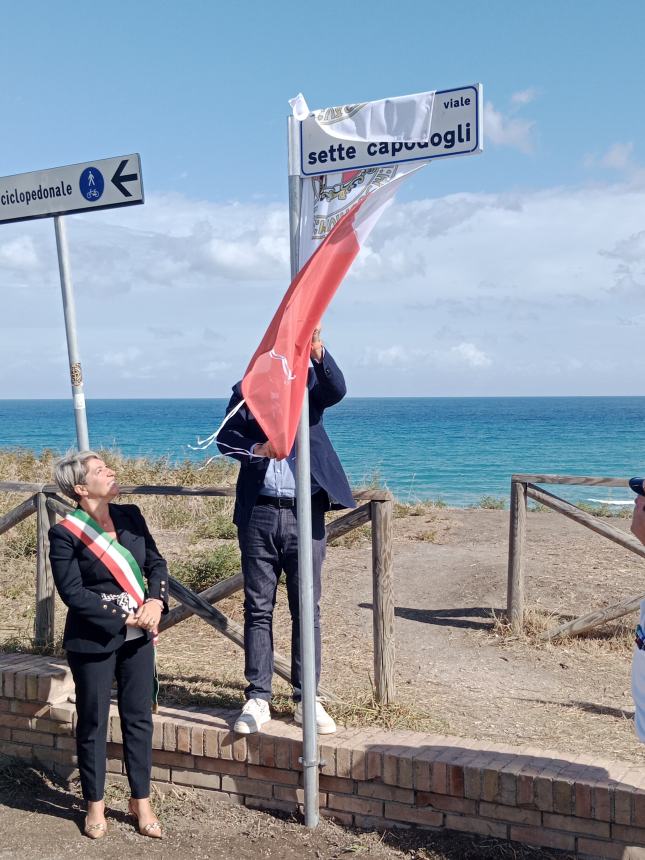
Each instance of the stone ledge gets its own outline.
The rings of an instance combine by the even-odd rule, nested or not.
[[[351,728],[321,738],[320,814],[346,824],[370,828],[411,827],[456,830],[574,852],[581,857],[645,856],[645,769],[623,762],[434,734]],[[237,711],[163,707],[153,718],[153,779],[162,791],[173,785],[218,792],[218,796],[256,808],[297,810],[302,807],[301,729],[289,720],[271,720],[259,735],[239,736],[231,730]],[[75,714],[72,677],[64,661],[28,655],[0,654],[0,753],[40,762],[67,777],[75,775]],[[116,705],[111,706],[107,761],[109,778],[123,780],[122,732]]]

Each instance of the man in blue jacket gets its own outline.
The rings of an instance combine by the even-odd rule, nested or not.
[[[253,415],[244,404],[224,426],[216,439],[220,451],[238,459],[241,465],[237,483],[234,521],[237,526],[244,578],[245,650],[246,703],[234,726],[236,732],[246,734],[257,731],[271,719],[269,705],[272,693],[273,659],[272,621],[279,576],[285,571],[289,605],[292,621],[291,652],[291,671],[296,722],[302,723],[297,519],[294,449],[284,460],[276,460],[273,448]],[[324,514],[326,510],[356,506],[345,474],[323,426],[323,410],[341,401],[346,392],[344,376],[324,346],[316,329],[311,346],[312,365],[308,376],[312,509],[312,540],[316,661],[316,686],[320,678],[321,656],[320,618],[321,570],[326,548]],[[333,733],[336,727],[333,719],[317,700],[316,717],[318,733]],[[241,383],[236,383],[227,408],[227,415],[242,400]]]

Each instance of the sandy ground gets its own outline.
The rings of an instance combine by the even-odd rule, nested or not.
[[[394,572],[395,577],[397,696],[411,717],[423,720],[423,729],[572,753],[596,751],[598,756],[644,762],[643,749],[634,738],[630,678],[631,651],[627,635],[621,639],[597,637],[543,645],[534,638],[505,636],[494,619],[506,602],[508,511],[425,509],[419,515],[395,519]],[[163,848],[142,842],[122,813],[125,804],[116,796],[110,844],[91,846],[101,856],[165,857],[221,855],[337,858],[361,852],[377,857],[453,858],[506,856],[503,848],[466,839],[425,837],[356,835],[325,822],[314,836],[291,821],[218,802],[175,799],[165,801],[165,822],[174,835]],[[559,515],[529,512],[526,552],[526,605],[559,615],[576,615],[644,591],[641,559]],[[371,548],[367,534],[328,549],[323,588],[323,683],[351,705],[370,696],[372,673]],[[168,699],[186,694],[194,704],[214,705],[222,693],[241,701],[243,685],[243,653],[200,620],[191,619],[162,634],[158,660]],[[79,832],[78,796],[42,782],[21,800],[20,792],[0,792],[0,855],[19,858],[84,856],[87,844]],[[0,607],[0,639],[29,631],[29,610],[18,610],[24,600],[3,571]],[[289,624],[285,590],[280,588],[275,623],[276,647],[286,654],[289,649]],[[181,556],[176,533],[157,531],[158,543],[171,564]],[[220,605],[234,619],[243,619],[240,594]],[[509,856],[552,856],[543,852],[521,854],[515,846]],[[612,520],[613,525],[628,531],[629,520]],[[59,606],[57,623],[62,630],[63,608]],[[276,682],[277,691],[287,690],[283,682]]]
[[[544,645],[531,638],[515,639],[495,633],[494,617],[506,604],[508,512],[493,510],[445,510],[395,520],[394,550],[397,696],[400,702],[430,716],[433,729],[464,736],[531,745],[573,753],[596,750],[599,756],[645,762],[642,748],[634,737],[630,685],[631,650],[626,640],[583,639]],[[530,513],[526,549],[526,605],[559,614],[577,615],[644,591],[641,559],[557,514]],[[370,692],[372,675],[371,547],[367,538],[353,546],[329,548],[323,587],[323,683],[347,702]],[[192,619],[163,634],[160,652],[161,670],[169,675],[182,672],[205,680],[216,675],[243,686],[243,654],[200,621]],[[288,654],[290,636],[285,591],[281,591],[276,618],[276,647]],[[221,606],[241,621],[241,599],[234,597]],[[612,524],[627,531],[630,520],[611,519]]]

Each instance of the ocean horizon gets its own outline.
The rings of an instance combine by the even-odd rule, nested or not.
[[[349,397],[325,413],[325,427],[354,486],[378,482],[389,488],[400,501],[440,500],[451,506],[477,505],[484,496],[508,498],[511,474],[522,473],[627,477],[645,472],[645,452],[642,441],[645,428],[645,396],[505,397]],[[127,457],[167,458],[173,464],[188,460],[197,464],[216,452],[214,446],[203,452],[191,450],[199,438],[207,437],[223,420],[227,399],[199,398],[93,398],[86,403],[91,447],[118,451]],[[0,449],[63,452],[76,445],[73,405],[70,399],[0,399]],[[619,500],[633,498],[626,488],[567,487],[563,495],[576,501],[592,498]]]

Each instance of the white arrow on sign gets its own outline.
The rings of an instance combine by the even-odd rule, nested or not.
[[[139,154],[133,154],[0,178],[0,222],[19,221],[144,203],[140,158]]]

